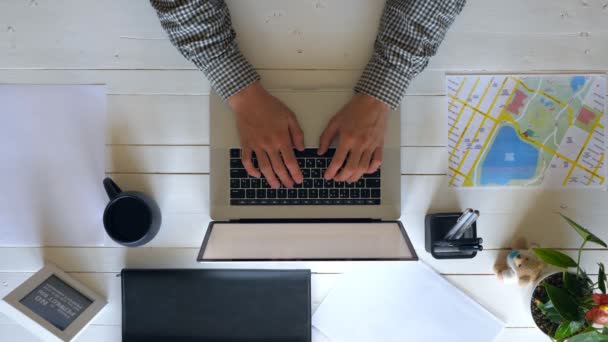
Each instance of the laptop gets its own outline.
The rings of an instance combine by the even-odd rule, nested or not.
[[[294,112],[305,135],[306,150],[295,154],[305,179],[303,183],[292,188],[271,189],[266,181],[248,176],[240,161],[239,139],[233,113],[224,101],[213,93],[210,99],[211,162],[210,181],[210,201],[212,222],[209,226],[198,257],[199,262],[211,261],[356,260],[416,260],[417,256],[401,223],[397,220],[401,213],[400,148],[400,111],[389,111],[382,166],[379,171],[366,175],[356,183],[325,181],[323,175],[336,148],[331,148],[325,156],[318,156],[316,152],[321,134],[332,117],[353,95],[352,91],[302,90],[285,90],[270,92]]]

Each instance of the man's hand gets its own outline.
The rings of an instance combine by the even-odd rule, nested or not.
[[[304,150],[304,136],[295,116],[285,105],[266,91],[259,82],[255,82],[238,93],[228,99],[228,104],[236,114],[236,121],[242,149],[242,162],[248,174],[254,177],[259,177],[263,174],[272,188],[278,188],[281,183],[287,187],[293,187],[294,181],[301,184],[303,177],[293,151],[294,147],[300,150]],[[252,162],[252,151],[256,155],[260,170],[255,167]]]
[[[335,137],[338,136],[338,145],[332,161],[328,167],[324,176],[327,180],[332,179],[339,181],[356,182],[364,173],[373,173],[379,168],[382,162],[383,145],[387,122],[387,115],[390,109],[388,105],[368,95],[362,94],[356,94],[331,120],[320,138],[320,146],[318,152],[321,155],[325,153]],[[341,167],[342,171],[338,172]]]

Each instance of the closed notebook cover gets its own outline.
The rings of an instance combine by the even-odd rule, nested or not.
[[[310,270],[160,270],[126,269],[122,271],[122,329],[124,342],[186,341],[225,342],[239,341],[294,342],[311,342],[311,309]]]

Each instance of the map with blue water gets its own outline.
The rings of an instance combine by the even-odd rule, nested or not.
[[[448,173],[449,185],[455,187],[480,187],[527,186],[605,188],[607,172],[605,160],[606,140],[606,76],[601,74],[544,74],[540,75],[447,75],[446,81],[448,124]]]

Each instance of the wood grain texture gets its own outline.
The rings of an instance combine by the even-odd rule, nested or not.
[[[68,1],[35,0],[36,6],[17,0],[9,0],[2,3],[0,22],[12,27],[0,33],[0,44],[5,52],[1,65],[6,68],[100,68],[193,69],[192,65],[183,59],[166,38],[151,6],[144,0],[124,2],[118,0],[104,1],[102,5],[91,0],[75,3]],[[556,3],[543,2],[530,7],[527,2],[520,0],[510,7],[497,0],[485,2],[478,0],[468,4],[429,67],[440,69],[471,69],[478,70],[521,69],[536,70],[559,69],[566,65],[571,69],[607,69],[606,55],[608,36],[604,25],[606,16],[602,1],[589,1],[586,6],[561,0]],[[361,69],[369,57],[382,7],[382,2],[340,1],[296,2],[285,3],[274,0],[255,1],[238,0],[228,1],[241,48],[257,68],[301,69]]]

